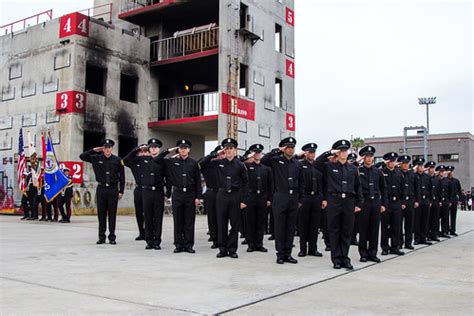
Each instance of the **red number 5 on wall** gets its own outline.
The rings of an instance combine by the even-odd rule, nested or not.
[[[61,38],[73,35],[79,35],[83,36],[88,37],[89,33],[89,17],[85,15],[76,12],[71,14],[65,15],[60,18],[60,28],[59,37]]]
[[[286,15],[285,13],[286,19],[286,23],[292,26],[294,26],[294,11],[292,10],[288,7],[286,7]]]

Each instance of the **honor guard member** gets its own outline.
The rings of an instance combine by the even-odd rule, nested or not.
[[[296,264],[297,260],[291,256],[295,231],[297,220],[297,211],[304,197],[304,181],[302,171],[302,165],[294,155],[294,148],[297,140],[293,137],[287,137],[279,142],[279,148],[274,149],[262,157],[262,163],[272,168],[274,187],[272,206],[274,217],[275,246],[277,253],[277,264],[282,264],[285,262]]]
[[[254,144],[249,147],[249,152],[246,156],[248,159],[246,164],[248,173],[249,185],[248,187],[249,191],[246,210],[245,208],[246,232],[246,238],[248,245],[247,252],[259,251],[264,252],[268,251],[263,245],[263,240],[267,214],[267,208],[271,205],[273,190],[273,181],[271,169],[261,163],[262,153],[264,147],[260,144]]]
[[[454,177],[454,173],[455,167],[453,166],[447,166],[448,174],[448,179],[451,180],[451,196],[450,200],[451,204],[450,209],[450,225],[449,234],[452,236],[458,236],[456,232],[456,218],[458,205],[462,192],[460,182],[457,178]]]
[[[415,244],[424,244],[431,245],[432,243],[427,240],[429,227],[429,221],[431,202],[431,179],[429,175],[425,173],[424,167],[425,159],[420,157],[414,160],[413,163],[416,169],[416,175],[418,178],[418,188],[419,194],[418,196],[419,200],[417,201],[419,205],[415,212],[415,226],[414,230],[415,240]]]
[[[63,170],[64,174],[69,178],[69,182],[58,197],[58,206],[61,216],[61,220],[59,220],[59,222],[64,223],[68,223],[70,222],[71,210],[71,203],[73,195],[73,185],[72,178],[70,174],[70,170],[68,167],[64,167]],[[66,207],[66,210],[63,208]]]
[[[105,244],[107,223],[108,216],[109,234],[108,238],[110,244],[116,245],[116,237],[115,232],[117,208],[118,200],[122,198],[124,190],[125,181],[124,166],[122,161],[119,157],[112,154],[113,147],[115,143],[110,139],[105,139],[100,147],[96,147],[86,151],[79,156],[81,160],[92,163],[96,179],[98,183],[96,194],[97,198],[97,209],[99,224],[99,237],[97,244]]]
[[[388,255],[389,253],[399,255],[404,255],[404,252],[400,251],[399,247],[401,243],[400,236],[402,213],[402,201],[404,189],[404,181],[402,172],[398,169],[395,168],[398,154],[394,152],[389,152],[382,157],[386,166],[381,170],[385,179],[388,203],[386,206],[386,210],[381,215],[381,241],[382,255]]]
[[[134,149],[131,156],[135,156],[134,161],[140,165],[138,170],[140,179],[142,198],[142,204],[145,222],[145,237],[146,245],[145,250],[154,249],[159,250],[161,249],[163,217],[164,209],[164,189],[165,185],[164,174],[164,160],[165,153],[160,153],[160,149],[162,145],[161,141],[155,138],[148,139],[147,145]],[[150,155],[136,156],[142,151],[146,151],[147,148]],[[168,187],[167,192],[171,189]]]
[[[435,172],[436,164],[434,161],[429,161],[423,166],[428,170],[428,174],[430,178],[430,186],[431,184],[430,193],[431,203],[429,221],[429,227],[428,240],[435,241],[441,241],[438,239],[439,231],[439,215],[441,203],[441,180],[436,175],[436,170]]]
[[[144,213],[143,208],[142,191],[142,187],[140,171],[141,163],[141,157],[145,156],[149,156],[148,148],[147,144],[143,144],[138,147],[139,150],[135,149],[130,152],[123,160],[124,164],[131,169],[135,182],[135,186],[133,194],[134,198],[135,213],[139,234],[135,239],[136,241],[145,240]]]
[[[351,242],[351,245],[353,245],[357,246],[358,244],[357,238],[357,234],[359,234],[359,218],[360,214],[358,211],[355,215],[354,225]],[[359,167],[360,165],[358,161],[357,162],[358,157],[356,153],[350,153],[347,158],[348,162],[352,164],[356,167]]]
[[[374,155],[376,151],[373,146],[365,146],[359,151],[359,155],[363,158],[363,163],[359,168],[359,172],[364,202],[359,213],[359,242],[358,246],[361,262],[373,261],[377,263],[381,261],[377,256],[378,242],[379,238],[380,214],[386,211],[386,207],[388,203],[386,191],[386,186],[384,177],[382,171],[374,166]]]
[[[450,238],[449,234],[449,209],[451,205],[450,201],[451,197],[451,183],[446,174],[447,167],[443,165],[436,166],[436,171],[438,171],[438,176],[441,182],[441,197],[440,216],[441,226],[440,233],[439,237],[446,238]]]
[[[211,248],[216,250],[217,246],[217,223],[216,204],[216,200],[218,189],[218,171],[215,164],[205,163],[202,162],[204,158],[199,159],[199,163],[206,185],[206,190],[204,196],[204,205],[207,216],[208,228],[210,237],[208,241],[212,242]],[[219,160],[224,158],[224,152],[222,151],[223,147],[219,144],[211,153],[211,155],[217,157],[213,159]]]
[[[418,177],[415,174],[410,168],[410,164],[411,157],[407,155],[403,155],[398,158],[398,162],[400,162],[400,169],[402,172],[404,179],[404,197],[402,203],[402,224],[400,229],[401,243],[399,246],[401,248],[404,241],[405,249],[414,249],[412,244],[413,242],[415,211],[418,209],[419,205],[418,201],[420,200],[419,193]]]
[[[298,212],[298,227],[300,239],[300,251],[298,254],[299,257],[304,257],[307,255],[321,257],[322,255],[317,248],[317,242],[318,230],[320,226],[321,213],[321,209],[323,197],[322,190],[322,173],[315,167],[315,155],[317,147],[317,144],[313,143],[307,143],[302,148],[303,153],[300,155],[304,158],[300,161],[302,165],[302,171],[304,179],[304,188],[305,194]]]
[[[358,155],[355,153],[351,153],[348,155],[348,159],[347,159],[349,163],[353,164],[354,166],[359,167],[360,165],[360,163],[358,161]]]
[[[214,160],[216,153],[207,156],[202,159],[202,165],[214,164],[218,172],[218,183],[219,187],[216,199],[218,238],[218,242],[219,252],[216,257],[221,258],[227,256],[234,258],[238,258],[237,252],[238,244],[238,230],[240,226],[241,210],[247,207],[246,202],[248,198],[248,176],[246,167],[240,160],[236,159],[236,153],[238,144],[236,140],[228,137],[221,142],[224,149],[224,158],[219,160]],[[231,228],[229,232],[229,221]]]
[[[324,163],[323,176],[324,196],[323,207],[327,207],[328,227],[330,236],[331,250],[331,260],[335,269],[339,269],[343,267],[349,270],[354,269],[348,256],[354,222],[354,213],[360,211],[363,200],[358,170],[354,165],[349,163],[347,159],[348,155],[348,151],[351,147],[350,141],[343,139],[333,143],[332,150],[324,153],[317,158],[317,164]],[[325,162],[331,155],[335,155],[336,159],[329,162]]]
[[[176,147],[167,150],[163,154],[173,153],[177,152],[179,156],[165,159],[166,173],[166,178],[172,185],[173,190],[171,195],[174,227],[174,242],[175,248],[174,253],[186,252],[189,253],[196,253],[193,248],[195,241],[195,230],[196,208],[199,206],[202,193],[200,168],[196,160],[192,159],[189,155],[192,144],[189,140],[185,139],[177,140]]]
[[[26,185],[26,190],[22,195],[21,202],[21,206],[24,216],[20,219],[23,220],[30,220],[33,206],[30,204],[31,200],[29,196],[29,192],[31,192],[33,187],[32,178],[31,165],[29,164],[28,163],[23,173],[23,177],[22,181],[25,181]]]

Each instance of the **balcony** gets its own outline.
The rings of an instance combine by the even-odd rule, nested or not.
[[[156,128],[160,130],[174,132],[207,136],[215,136],[217,133],[217,122],[220,100],[218,91],[217,92],[205,93],[151,101],[150,103],[152,116],[148,125],[149,128]]]
[[[150,54],[151,66],[155,66],[188,60],[199,58],[212,55],[218,54],[219,35],[218,33],[219,29],[214,22],[205,26],[197,27],[187,30],[175,32],[174,36],[169,38],[159,40],[151,42]]]

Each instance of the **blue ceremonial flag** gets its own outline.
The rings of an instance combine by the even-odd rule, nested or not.
[[[50,135],[48,134],[46,149],[45,169],[44,178],[44,195],[48,203],[55,198],[61,191],[65,187],[69,184],[70,180],[62,171],[59,167],[59,164],[55,154]]]

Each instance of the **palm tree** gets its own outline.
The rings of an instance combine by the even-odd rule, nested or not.
[[[360,138],[361,137],[356,137],[351,140],[353,149],[356,151],[357,151],[362,148],[365,144],[365,143],[364,139]]]

